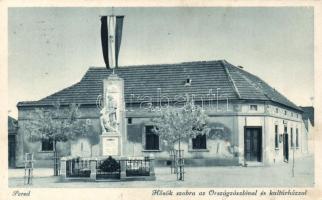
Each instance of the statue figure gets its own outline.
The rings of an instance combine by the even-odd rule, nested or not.
[[[117,126],[118,126],[116,114],[117,107],[115,102],[113,98],[111,96],[107,95],[106,101],[104,106],[100,112],[101,116],[100,117],[100,121],[103,132],[103,133],[110,132],[117,132]]]

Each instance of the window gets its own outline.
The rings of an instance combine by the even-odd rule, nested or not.
[[[206,143],[206,136],[205,134],[203,135],[198,135],[194,138],[192,138],[192,149],[205,149],[207,148]]]
[[[132,124],[132,118],[128,118],[128,124]]]
[[[291,112],[291,117],[293,117],[293,112]]]
[[[145,150],[159,150],[159,136],[156,134],[155,134],[153,130],[155,128],[152,126],[146,126],[145,129]]]
[[[279,143],[278,134],[278,125],[275,125],[275,148],[278,149],[279,148],[279,144],[277,143]]]
[[[41,151],[53,151],[53,141],[49,139],[43,139],[42,142]]]
[[[275,112],[278,113],[279,111],[278,107],[277,109],[276,107]]]
[[[258,108],[257,105],[250,105],[250,110],[255,111],[257,111]]]
[[[287,115],[287,111],[285,110],[284,114]]]
[[[192,80],[188,77],[189,78],[186,78],[185,82],[185,86],[191,86],[191,84]]]
[[[298,149],[299,145],[299,135],[298,128],[296,128],[296,146]]]
[[[287,126],[284,126],[284,133],[287,134]]]
[[[290,129],[291,135],[290,137],[292,138],[290,138],[291,142],[291,147],[294,147],[293,136],[293,128]]]

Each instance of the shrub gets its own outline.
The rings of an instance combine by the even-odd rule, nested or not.
[[[99,167],[100,170],[104,172],[116,172],[120,170],[120,166],[119,162],[118,162],[113,158],[110,156],[105,160],[103,161]]]

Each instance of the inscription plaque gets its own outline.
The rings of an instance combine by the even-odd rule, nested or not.
[[[102,155],[105,156],[118,156],[119,154],[119,138],[117,137],[112,137],[104,136],[106,137],[102,137]]]

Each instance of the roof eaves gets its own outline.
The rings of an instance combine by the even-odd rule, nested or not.
[[[43,98],[39,100],[35,101],[24,101],[18,102],[17,107],[32,106],[50,106],[53,104],[46,103],[46,101],[48,98],[53,96],[70,89],[78,85],[81,82],[78,82],[66,88],[64,88],[58,91]],[[57,100],[59,100],[58,98]]]

